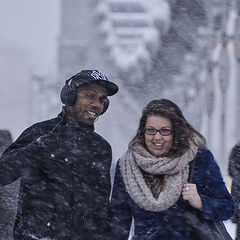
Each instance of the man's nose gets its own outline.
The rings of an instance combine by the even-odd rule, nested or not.
[[[97,107],[97,108],[101,108],[102,106],[102,105],[99,98],[97,97],[95,97],[92,101],[91,105]]]

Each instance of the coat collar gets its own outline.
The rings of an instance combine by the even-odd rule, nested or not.
[[[94,132],[94,125],[91,125],[83,123],[78,124],[68,115],[67,111],[67,107],[65,106],[62,107],[62,111],[58,116],[58,118],[62,119],[60,121],[65,125],[71,128],[75,128],[76,130],[76,128],[80,129],[85,132]]]

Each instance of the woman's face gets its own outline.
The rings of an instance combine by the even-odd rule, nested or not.
[[[173,142],[173,131],[171,121],[167,118],[159,116],[149,116],[147,119],[145,127],[145,143],[148,150],[151,154],[157,157],[159,157],[168,152],[172,146]],[[157,132],[156,131],[156,130],[161,130]]]

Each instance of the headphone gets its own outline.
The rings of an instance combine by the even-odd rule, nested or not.
[[[60,98],[63,104],[67,106],[73,106],[77,98],[77,88],[82,85],[87,83],[84,81],[79,80],[74,84],[71,80],[73,79],[73,77],[69,78],[71,79],[66,80],[65,84],[62,89],[60,94]],[[108,98],[106,98],[106,100],[104,103],[103,109],[100,115],[101,115],[104,113],[105,113],[109,106],[110,102]],[[69,83],[70,81],[72,82],[70,83]]]

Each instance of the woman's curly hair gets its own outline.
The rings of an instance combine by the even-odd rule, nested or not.
[[[205,147],[206,141],[204,137],[196,130],[191,126],[185,118],[180,108],[173,102],[167,99],[159,99],[151,101],[143,110],[140,120],[139,125],[136,136],[132,140],[129,145],[130,146],[135,143],[139,143],[146,148],[145,139],[145,127],[148,116],[159,116],[164,117],[170,120],[173,128],[173,144],[167,155],[170,156],[179,156],[183,154],[189,148],[190,140],[192,140],[197,146],[201,147]]]

